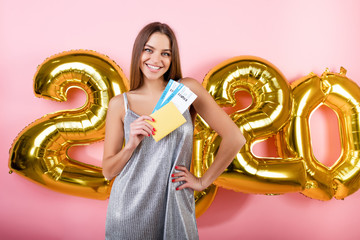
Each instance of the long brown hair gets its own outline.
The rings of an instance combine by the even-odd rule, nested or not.
[[[133,47],[131,63],[130,72],[130,90],[134,90],[142,86],[144,81],[143,74],[140,68],[140,60],[143,49],[146,43],[150,37],[153,33],[158,32],[167,35],[170,41],[171,49],[171,62],[170,66],[168,70],[164,75],[164,80],[168,81],[171,79],[177,80],[182,78],[179,51],[178,44],[174,33],[170,27],[166,24],[158,22],[154,22],[145,26],[139,33],[134,43]]]

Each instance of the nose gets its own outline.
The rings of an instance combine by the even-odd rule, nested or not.
[[[153,63],[160,63],[161,61],[161,55],[158,53],[153,53],[151,56],[151,61],[152,59]]]

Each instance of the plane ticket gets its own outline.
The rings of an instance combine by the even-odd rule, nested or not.
[[[195,100],[197,97],[197,95],[193,93],[190,89],[181,83],[179,83],[173,80],[170,80],[160,98],[153,111],[153,113],[170,102],[173,102],[174,104],[180,112],[182,114],[186,111]]]

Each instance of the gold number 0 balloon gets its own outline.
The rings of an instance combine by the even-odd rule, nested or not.
[[[340,74],[332,73],[326,71],[320,78],[316,75],[312,74],[293,83],[292,85],[294,96],[294,105],[291,119],[282,133],[283,143],[284,148],[288,147],[287,152],[291,155],[303,157],[306,163],[307,175],[307,180],[306,189],[301,193],[315,199],[328,200],[334,197],[338,199],[342,199],[358,190],[360,185],[359,139],[360,129],[360,89],[357,84],[350,80],[345,75],[346,71],[342,68]],[[336,111],[339,120],[342,149],[341,155],[337,161],[332,167],[328,167],[317,161],[312,152],[309,124],[309,118],[311,114],[316,108],[323,104]]]
[[[83,107],[77,109],[61,111],[46,115],[27,126],[16,138],[10,151],[10,157],[9,166],[11,170],[37,183],[54,190],[69,194],[98,199],[107,199],[110,189],[110,184],[102,175],[101,168],[80,162],[70,158],[67,154],[67,150],[73,145],[86,144],[104,139],[105,118],[108,104],[110,98],[127,90],[126,79],[121,70],[110,58],[92,51],[79,50],[66,52],[50,57],[39,67],[34,79],[34,88],[36,96],[59,101],[66,101],[66,93],[68,89],[74,87],[82,89],[87,95],[87,101]]]
[[[288,83],[279,71],[270,63],[260,58],[244,56],[230,59],[213,68],[204,79],[203,85],[221,107],[232,106],[236,104],[235,95],[236,91],[248,91],[252,95],[253,101],[250,107],[242,111],[238,111],[230,115],[244,135],[247,141],[245,145],[237,155],[233,162],[219,178],[215,181],[215,185],[234,190],[251,193],[276,194],[302,190],[305,184],[305,168],[301,159],[281,159],[256,157],[251,151],[251,146],[258,141],[268,138],[276,134],[286,123],[290,117],[292,98],[292,94]],[[204,172],[212,162],[219,146],[221,139],[201,118],[197,117],[195,132],[195,140],[202,142],[196,145],[203,146],[203,150],[194,159],[194,166],[202,166]],[[208,202],[214,197],[211,195]]]

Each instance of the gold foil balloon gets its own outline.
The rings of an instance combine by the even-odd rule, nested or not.
[[[128,89],[126,78],[119,67],[109,58],[93,51],[78,50],[66,52],[52,56],[39,66],[34,78],[35,96],[58,101],[66,101],[67,90],[74,87],[82,89],[87,95],[87,101],[83,106],[77,109],[60,111],[46,115],[27,126],[15,139],[10,152],[9,166],[11,170],[28,179],[56,191],[91,198],[106,199],[110,191],[110,183],[103,177],[101,168],[71,159],[66,153],[71,146],[86,144],[103,140],[105,131],[105,117],[110,98],[117,94],[124,92]]]
[[[230,116],[244,135],[247,141],[232,163],[220,177],[215,181],[215,185],[234,190],[249,193],[278,194],[303,190],[305,183],[305,168],[301,159],[258,158],[251,151],[252,145],[258,141],[264,140],[276,134],[286,123],[290,117],[292,102],[292,95],[290,87],[281,73],[273,65],[266,61],[256,57],[245,56],[230,59],[213,68],[205,77],[203,85],[221,107],[236,106],[235,92],[240,91],[247,91],[251,94],[253,101],[250,107],[242,111],[237,111]],[[203,149],[201,161],[205,169],[212,163],[218,149],[221,139],[201,118],[197,117],[195,137],[202,140]]]
[[[203,85],[221,107],[234,107],[237,103],[235,95],[238,91],[246,91],[252,95],[252,104],[245,109],[236,111],[230,115],[245,137],[247,141],[230,165],[213,184],[203,191],[194,193],[196,204],[196,215],[199,216],[207,210],[216,195],[218,186],[248,193],[273,194],[300,191],[307,196],[315,199],[328,200],[332,198],[342,199],[358,190],[360,186],[360,142],[360,88],[344,75],[346,71],[342,68],[340,74],[333,73],[326,71],[321,77],[311,74],[289,85],[278,69],[264,59],[248,56],[242,56],[227,60],[213,68],[204,79]],[[80,162],[70,158],[67,153],[70,146],[87,144],[104,139],[105,118],[108,104],[111,97],[127,91],[128,87],[126,78],[119,67],[109,58],[93,51],[77,50],[54,55],[40,65],[34,79],[34,87],[36,96],[59,101],[66,101],[67,90],[74,87],[82,89],[87,95],[87,101],[81,108],[56,112],[46,115],[27,126],[15,139],[10,152],[9,166],[11,170],[32,181],[54,190],[79,196],[106,200],[110,192],[110,182],[103,177],[101,168]],[[310,114],[323,103],[336,112],[339,120],[342,149],[342,154],[332,167],[328,167],[317,161],[312,152],[309,122]],[[212,163],[222,140],[199,115],[195,122],[192,172],[198,177],[202,176]],[[259,158],[252,153],[252,145],[277,135],[277,150],[281,158]]]
[[[293,83],[292,85],[294,96],[294,106],[292,112],[292,117],[282,133],[283,146],[288,148],[282,155],[290,155],[302,157],[306,163],[307,177],[306,189],[302,193],[307,196],[315,199],[328,200],[334,197],[338,199],[342,199],[358,190],[360,186],[359,178],[360,174],[359,150],[360,150],[359,140],[360,128],[360,88],[352,81],[345,76],[346,71],[342,68],[340,74],[332,73],[327,70],[320,78],[314,74],[312,74]],[[330,167],[325,166],[314,157],[312,150],[309,126],[309,119],[313,111],[322,104],[326,105],[337,113],[339,124],[342,149],[341,155],[335,164]]]
[[[192,170],[193,174],[197,177],[202,177],[204,173],[209,166],[203,163],[202,158],[203,160],[203,151],[204,145],[203,137],[199,134],[195,134],[193,140],[193,147]],[[195,212],[197,218],[204,213],[208,208],[211,204],[214,199],[217,192],[217,186],[212,184],[204,190],[199,192],[194,190],[194,196],[196,205]],[[195,130],[196,133],[196,127]]]

